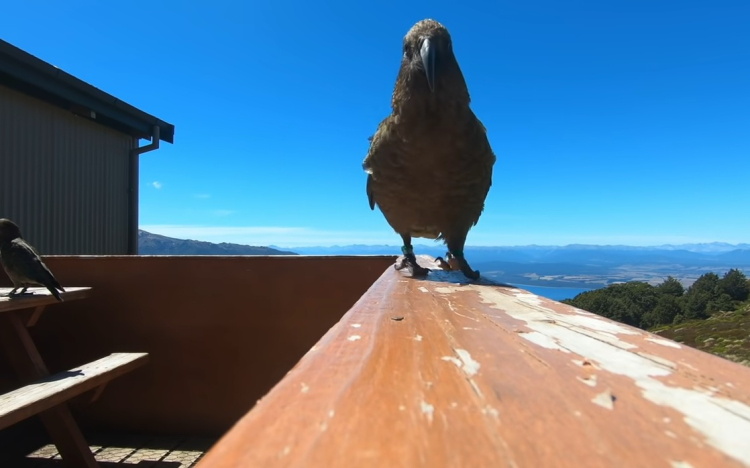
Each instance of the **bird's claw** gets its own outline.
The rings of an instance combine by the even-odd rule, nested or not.
[[[436,262],[441,269],[448,271],[452,270],[452,269],[449,263],[445,261],[442,257],[436,257]]]
[[[422,277],[427,276],[430,270],[421,266],[416,262],[416,258],[409,258],[408,256],[404,256],[393,266],[397,270],[401,270],[405,268],[409,271],[412,277]]]

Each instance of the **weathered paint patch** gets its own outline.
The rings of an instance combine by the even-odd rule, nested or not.
[[[422,413],[426,415],[427,418],[429,423],[432,423],[433,419],[434,410],[434,406],[424,401],[420,402],[420,406]]]
[[[349,325],[354,328],[360,328],[361,326],[361,324],[356,323]]]
[[[690,463],[682,461],[670,461],[672,468],[693,468],[693,467]]]
[[[498,418],[499,416],[499,411],[496,409],[488,405],[489,406],[487,406],[481,410],[483,414],[492,416],[493,417]]]
[[[446,361],[448,361],[454,363],[457,367],[461,368],[462,366],[462,362],[457,358],[450,356],[445,356],[441,357],[441,360]]]
[[[655,404],[673,409],[683,415],[683,420],[692,427],[696,434],[702,434],[704,441],[725,454],[745,464],[750,458],[750,446],[747,442],[747,435],[750,431],[750,406],[738,401],[714,395],[704,390],[684,388],[667,384],[658,378],[670,376],[676,367],[672,362],[661,358],[656,360],[651,356],[640,355],[627,349],[629,344],[619,339],[617,335],[638,335],[645,337],[644,333],[604,319],[564,313],[543,306],[537,296],[530,294],[518,294],[512,297],[493,288],[474,285],[460,287],[440,288],[442,293],[455,293],[459,291],[473,291],[479,293],[483,303],[505,312],[509,316],[525,323],[528,328],[548,337],[560,346],[598,365],[601,370],[630,378],[641,391],[643,397]],[[612,398],[605,393],[596,397],[594,402],[612,410]]]
[[[468,351],[461,349],[457,349],[455,350],[459,357],[458,358],[451,356],[445,356],[441,357],[441,360],[451,362],[464,371],[468,377],[474,376],[478,371],[480,367],[479,363],[473,359]]]
[[[462,368],[466,374],[470,377],[474,375],[479,371],[480,365],[477,361],[473,360],[469,352],[463,349],[455,349],[456,352],[461,360],[463,364]]]
[[[577,377],[576,377],[579,381],[591,387],[595,387],[597,384],[597,377],[596,375],[592,375],[585,378]]]
[[[421,287],[417,288],[421,291],[425,293],[428,293],[429,291],[428,289],[422,286]]]
[[[668,385],[657,378],[670,375],[676,367],[674,363],[664,359],[654,360],[652,356],[644,356],[627,350],[622,341],[612,343],[611,338],[617,334],[645,336],[645,334],[606,320],[562,313],[542,306],[536,296],[529,294],[518,294],[515,298],[501,293],[493,288],[469,285],[460,290],[478,292],[483,302],[503,311],[510,316],[525,323],[528,328],[545,335],[570,351],[598,364],[602,370],[618,375],[629,377],[642,392],[643,397],[655,404],[674,409],[683,415],[683,420],[699,434],[703,435],[705,442],[729,456],[744,463],[750,459],[750,446],[747,442],[747,435],[750,431],[750,406],[738,401],[713,395],[709,392]],[[535,307],[519,307],[517,300],[524,304],[529,304]],[[582,333],[577,328],[588,328],[588,333]],[[602,337],[595,332],[607,332]],[[601,402],[606,404],[602,396]]]
[[[418,334],[414,337],[415,341],[422,341],[423,337],[420,335]]]
[[[608,390],[596,395],[592,400],[592,402],[607,409],[612,410],[614,409],[614,399],[611,393],[612,392]]]
[[[362,338],[358,335],[352,335],[347,338],[350,341],[356,341]]]
[[[307,384],[303,383],[300,384],[301,388],[301,393],[308,393],[310,388]]]
[[[665,339],[657,338],[652,338],[650,337],[645,339],[648,341],[664,346],[675,348],[677,349],[681,349],[681,345],[673,341]]]
[[[525,339],[545,348],[550,349],[558,350],[567,353],[571,352],[562,347],[556,342],[549,337],[541,333],[537,332],[530,332],[528,333],[522,333],[521,336]]]

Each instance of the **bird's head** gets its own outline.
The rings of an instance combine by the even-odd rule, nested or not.
[[[468,103],[468,90],[458,63],[454,55],[451,36],[446,28],[436,20],[426,19],[418,22],[409,30],[403,40],[403,54],[401,68],[397,82],[397,87],[409,88],[412,93],[419,92],[433,94],[451,94],[458,98],[465,97]]]
[[[15,223],[8,219],[4,218],[0,218],[0,245],[11,241],[22,236],[19,227]]]

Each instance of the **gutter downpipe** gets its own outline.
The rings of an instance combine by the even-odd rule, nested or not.
[[[144,153],[156,150],[160,147],[160,126],[154,126],[152,130],[152,136],[151,143],[142,147],[138,146],[140,138],[134,138],[134,148],[130,150],[129,161],[129,198],[128,221],[128,255],[138,255],[138,238],[139,204],[139,156]]]

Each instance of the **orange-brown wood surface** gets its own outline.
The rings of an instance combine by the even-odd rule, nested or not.
[[[615,467],[750,467],[750,369],[653,335],[512,287],[493,285],[485,280],[469,285],[460,273],[433,271],[425,281],[408,278],[389,267],[372,287],[263,399],[228,432],[199,464],[199,468],[254,467]]]
[[[326,333],[392,263],[395,257],[232,256],[48,256],[43,259],[64,287],[78,285],[92,286],[91,298],[79,301],[52,302],[29,332],[51,372],[60,372],[116,352],[148,352],[149,365],[111,381],[99,399],[90,405],[88,394],[71,401],[71,407],[84,430],[208,436],[221,436],[287,373],[308,349]],[[0,352],[0,393],[19,387],[4,355]],[[0,273],[0,285],[10,285],[6,275]]]

